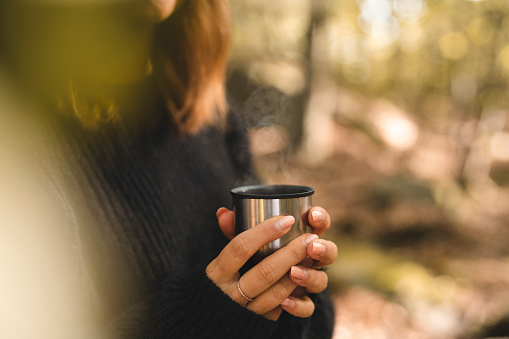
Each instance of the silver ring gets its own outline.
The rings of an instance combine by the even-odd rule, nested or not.
[[[245,295],[242,291],[240,287],[239,280],[240,282],[240,277],[237,281],[237,286],[238,290],[240,293],[247,301],[251,302],[254,300],[250,298]]]

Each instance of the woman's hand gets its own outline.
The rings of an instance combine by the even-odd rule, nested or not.
[[[321,239],[316,239],[308,244],[307,252],[308,256],[301,265],[293,266],[290,271],[290,279],[299,286],[289,298],[282,303],[283,309],[294,316],[303,317],[309,316],[309,312],[313,313],[314,309],[314,305],[306,294],[309,293],[320,293],[327,287],[328,281],[328,276],[324,271],[315,269],[330,265],[336,260],[338,252],[337,246],[333,242]],[[322,207],[313,207],[308,214],[308,221],[313,230],[314,234],[321,235],[331,227],[331,220],[329,215]]]
[[[314,260],[313,267],[315,268],[319,268],[327,266],[331,264],[336,260],[338,252],[337,246],[333,242],[321,239],[317,239],[308,246],[308,254],[310,258]],[[313,229],[313,234],[321,235],[329,229],[331,225],[331,220],[329,215],[322,207],[313,207],[308,214],[308,220],[309,224]]]
[[[282,311],[280,304],[284,302],[296,288],[296,284],[292,281],[287,273],[291,268],[304,260],[307,255],[307,247],[311,241],[316,239],[317,235],[305,234],[297,238],[284,247],[260,262],[241,277],[239,273],[240,269],[257,250],[264,245],[281,237],[288,232],[295,220],[292,216],[271,218],[233,238],[223,250],[207,267],[206,272],[208,277],[220,288],[235,301],[256,313],[262,315],[271,320],[277,320]],[[218,213],[219,222],[222,228],[226,226],[220,215],[221,209]]]
[[[302,290],[292,294],[298,284],[302,289],[311,293],[318,293],[324,290],[327,285],[327,275],[323,272],[309,268],[316,264],[322,266],[328,265],[334,261],[337,255],[337,249],[334,243],[318,239],[317,235],[311,234],[303,235],[265,259],[241,277],[238,271],[247,260],[263,245],[279,238],[289,230],[294,221],[293,217],[276,217],[268,220],[234,238],[234,224],[233,213],[225,208],[220,208],[217,213],[219,224],[223,232],[232,240],[221,253],[207,268],[207,276],[235,301],[251,310],[272,320],[277,320],[283,307],[287,312],[300,317],[310,317],[314,310],[314,304]],[[309,220],[316,233],[321,234],[330,227],[330,217],[322,208],[313,208],[309,215]],[[237,279],[242,291],[253,302],[248,302],[237,289]],[[316,246],[312,244],[319,241]]]

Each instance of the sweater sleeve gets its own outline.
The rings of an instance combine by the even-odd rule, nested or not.
[[[314,314],[308,318],[301,318],[295,317],[283,311],[278,321],[274,322],[252,312],[241,306],[232,300],[207,278],[204,269],[189,272],[182,276],[172,278],[164,283],[158,294],[125,311],[109,324],[108,338],[130,339],[141,338],[154,339],[177,338],[232,338],[323,339],[332,337],[334,321],[334,311],[330,297],[327,291],[311,295],[315,308]]]
[[[149,339],[180,338],[270,338],[278,324],[252,312],[241,306],[232,300],[217,287],[206,275],[204,269],[198,269],[178,277],[174,277],[164,282],[157,296],[152,297],[118,315],[116,319],[109,324],[107,337],[124,339],[145,338]]]
[[[199,338],[203,337],[212,338],[268,338],[275,329],[277,324],[244,308],[232,300],[225,294],[211,281],[206,276],[204,270],[168,282],[164,287],[164,292],[157,306],[155,323],[153,327],[153,338]]]

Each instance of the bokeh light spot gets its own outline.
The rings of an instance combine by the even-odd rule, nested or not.
[[[440,39],[439,46],[441,52],[444,57],[451,60],[457,60],[465,56],[468,51],[468,40],[462,32],[456,32],[450,33],[445,35]]]
[[[505,45],[502,49],[498,55],[497,61],[500,68],[505,74],[509,76],[509,45]]]
[[[472,20],[468,26],[466,30],[468,35],[474,44],[481,46],[487,44],[493,38],[494,32],[493,26],[489,22],[482,18],[477,18]]]
[[[383,140],[389,145],[400,150],[405,150],[414,146],[417,141],[419,132],[417,126],[398,109],[394,107],[386,107],[376,111],[374,118],[375,125],[376,125]]]
[[[491,139],[490,144],[491,152],[494,158],[498,160],[505,161],[509,161],[509,133],[505,132],[497,132]]]

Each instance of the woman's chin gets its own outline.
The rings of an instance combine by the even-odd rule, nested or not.
[[[167,19],[174,11],[176,7],[178,0],[144,0],[139,2],[140,9],[139,14],[141,16],[141,20],[151,23],[158,23],[163,21]]]

